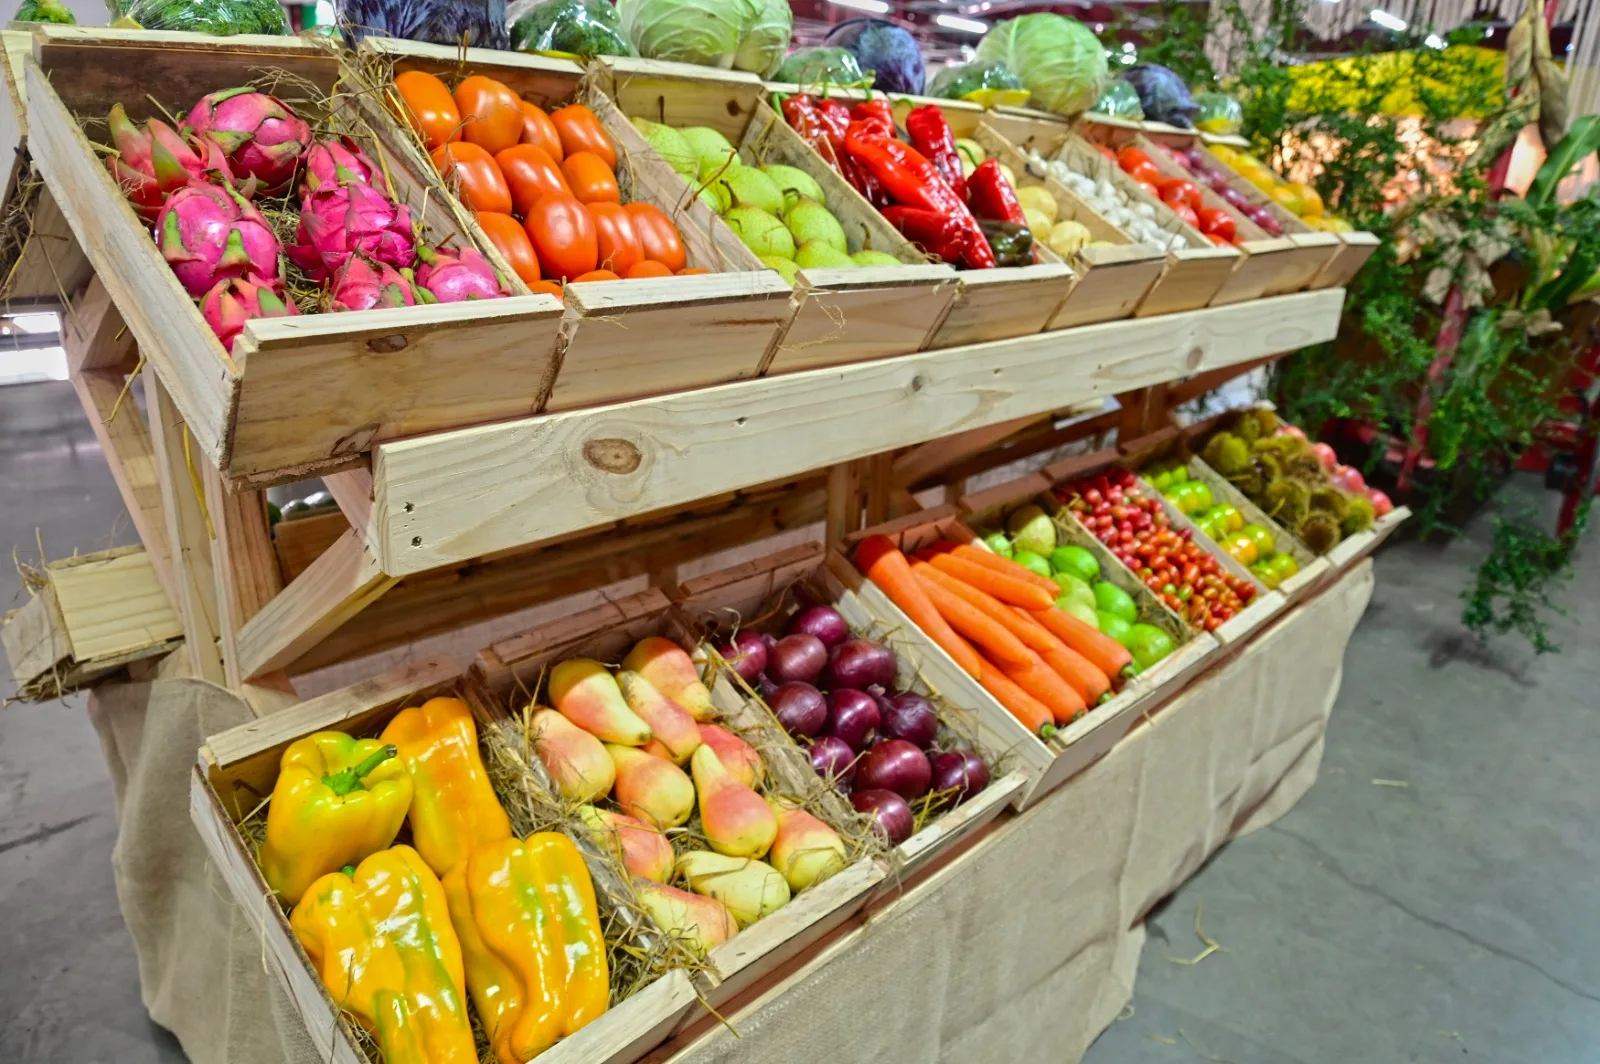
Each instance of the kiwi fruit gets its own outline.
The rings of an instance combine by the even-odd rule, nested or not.
[[[1315,554],[1324,554],[1339,542],[1341,535],[1339,522],[1332,515],[1320,512],[1313,512],[1305,516],[1298,524],[1298,536]]]
[[[1285,477],[1279,477],[1269,481],[1262,492],[1260,504],[1267,513],[1281,524],[1296,525],[1308,515],[1310,491],[1302,482]],[[1336,527],[1338,519],[1333,519]]]
[[[1345,508],[1340,518],[1340,528],[1343,535],[1349,537],[1370,528],[1376,518],[1374,506],[1368,498],[1362,495],[1351,495],[1344,498]]]
[[[1221,432],[1216,435],[1207,443],[1202,456],[1206,462],[1225,476],[1230,476],[1244,469],[1250,463],[1250,451],[1247,443],[1231,433]]]

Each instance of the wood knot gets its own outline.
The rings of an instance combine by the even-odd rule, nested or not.
[[[630,441],[619,438],[601,438],[587,441],[583,446],[584,458],[589,464],[602,471],[615,474],[629,474],[638,469],[642,461],[642,455],[638,447]]]
[[[394,334],[386,336],[377,337],[367,341],[367,347],[371,352],[379,354],[394,353],[405,349],[409,344],[407,337],[402,334]]]
[[[1187,368],[1191,370],[1197,369],[1203,361],[1204,355],[1203,349],[1199,346],[1195,346],[1188,352],[1186,360]]]
[[[924,379],[920,374],[913,377],[910,385],[913,392],[920,392],[924,386]]]

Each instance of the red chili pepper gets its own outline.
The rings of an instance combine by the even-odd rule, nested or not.
[[[906,117],[906,127],[912,146],[931,161],[955,192],[965,200],[967,196],[963,172],[954,136],[942,112],[937,105],[927,104],[912,109]]]
[[[896,134],[892,108],[887,97],[877,97],[857,104],[851,109],[850,116],[854,122],[865,122],[884,135],[892,138]]]
[[[828,160],[835,163],[836,167],[851,185],[875,207],[882,207],[890,202],[879,183],[861,168],[848,154],[845,147],[845,140],[851,120],[849,108],[837,99],[826,98],[811,101],[818,119],[827,136],[831,150],[816,149]]]
[[[966,239],[960,262],[968,268],[992,268],[997,264],[987,241],[964,203],[928,160],[910,146],[876,132],[869,122],[853,122],[847,134],[845,151],[868,172],[880,181],[889,197],[900,205],[932,211],[956,219]]]
[[[967,202],[973,214],[980,219],[1026,224],[1026,219],[1014,189],[1001,170],[998,159],[989,159],[975,168],[967,181],[968,193]]]
[[[817,104],[809,95],[799,94],[784,99],[780,107],[786,123],[810,146],[837,168],[838,153],[842,148],[842,135],[840,139],[840,144],[836,149],[827,123],[819,111]]]
[[[890,205],[881,209],[881,213],[902,235],[928,255],[952,264],[960,261],[966,245],[966,235],[959,220],[940,212],[910,207]]]

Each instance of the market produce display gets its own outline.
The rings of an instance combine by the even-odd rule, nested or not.
[[[867,80],[853,52],[843,47],[831,46],[800,47],[788,53],[771,79],[777,82],[810,85],[821,83],[843,85],[864,85]]]
[[[1125,78],[1119,77],[1109,82],[1091,109],[1095,114],[1141,122],[1145,118],[1138,91]]]
[[[986,108],[1026,106],[1031,95],[1016,73],[997,60],[975,60],[969,63],[944,67],[936,73],[927,86],[927,95],[976,103]]]
[[[1394,509],[1386,493],[1366,485],[1359,471],[1339,463],[1330,445],[1309,442],[1301,429],[1283,422],[1270,409],[1258,408],[1239,412],[1228,419],[1201,447],[1201,458],[1270,516],[1293,534],[1313,553],[1324,554],[1346,537],[1368,529],[1375,519]]]
[[[546,694],[553,708],[532,708],[528,733],[564,799],[582,804],[580,811],[639,884],[641,900],[665,932],[682,937],[701,953],[788,903],[793,896],[846,866],[846,841],[824,822],[766,786],[763,758],[743,738],[717,724],[709,693],[688,653],[669,639],[652,636],[638,642],[615,670],[588,658],[572,658],[557,663],[549,670]],[[688,893],[671,885],[676,876]]]
[[[222,36],[241,34],[287,35],[291,30],[284,8],[274,0],[131,0],[113,5],[116,12],[113,27],[120,28],[190,32]]]
[[[444,81],[422,70],[401,72],[394,80],[405,118],[428,151],[435,167],[473,214],[489,239],[529,289],[561,297],[564,283],[659,277],[706,271],[688,265],[679,231],[663,211],[646,202],[623,202],[616,174],[617,151],[599,119],[586,105],[573,103],[550,113],[524,100],[500,81],[481,75],[466,76],[452,93]]]
[[[1180,128],[1192,128],[1194,116],[1199,110],[1182,78],[1169,68],[1157,63],[1139,63],[1129,68],[1122,76],[1137,94],[1144,119],[1164,123]]]
[[[1171,609],[1197,630],[1214,631],[1243,610],[1254,598],[1258,589],[1250,580],[1229,574],[1218,560],[1193,540],[1191,529],[1174,527],[1159,497],[1144,492],[1131,470],[1113,469],[1053,489],[1053,493],[1069,513]]]
[[[554,53],[586,60],[599,55],[630,56],[637,54],[623,31],[617,10],[609,0],[541,0],[512,19],[509,29],[510,47],[514,50],[543,53]]]
[[[995,23],[984,36],[977,49],[976,58],[981,61],[994,61],[1015,72],[1031,94],[1032,103],[1063,116],[1074,116],[1091,108],[1102,92],[1110,75],[1104,47],[1088,26],[1075,19],[1051,13],[1033,13]]]
[[[1187,516],[1229,556],[1250,569],[1252,575],[1270,590],[1300,571],[1295,558],[1281,547],[1274,532],[1263,524],[1248,521],[1237,506],[1215,498],[1210,486],[1202,480],[1191,478],[1185,462],[1173,461],[1158,464],[1141,472],[1145,481],[1165,496],[1179,511]]]
[[[750,72],[765,78],[771,77],[783,58],[791,37],[792,15],[787,0],[703,0],[689,5],[679,0],[619,0],[616,6],[622,29],[639,56]]]
[[[1269,209],[1253,202],[1230,183],[1229,175],[1209,164],[1199,150],[1169,146],[1164,148],[1170,157],[1193,176],[1195,181],[1212,190],[1233,209],[1272,236],[1283,236],[1282,227]],[[1234,220],[1226,212],[1212,209],[1202,220],[1209,219],[1218,229],[1207,232],[1233,232]],[[1178,179],[1166,178],[1161,185],[1164,199],[1167,184],[1175,184]],[[1203,206],[1195,209],[1202,211],[1207,210]],[[1194,202],[1199,202],[1198,190]],[[1124,148],[1125,152],[1139,149]]]
[[[891,648],[853,632],[839,611],[820,603],[797,611],[780,630],[768,633],[744,628],[715,646],[718,655],[765,704],[788,734],[808,749],[812,767],[823,780],[847,795],[858,810],[871,815],[876,828],[892,846],[907,840],[931,818],[983,790],[990,781],[990,767],[983,757],[942,722],[933,702],[914,689],[900,689],[898,659]]]
[[[559,832],[540,832],[518,839],[488,777],[471,712],[459,699],[444,697],[398,712],[377,739],[358,739],[342,732],[321,731],[292,742],[282,755],[258,857],[265,879],[289,913],[289,924],[334,1000],[373,1036],[386,1061],[479,1061],[469,1003],[498,1064],[522,1064],[607,1011],[610,992],[607,955],[591,876],[573,841]],[[407,829],[410,843],[395,840]]]
[[[1240,241],[1234,218],[1224,210],[1206,206],[1199,188],[1193,181],[1180,177],[1164,175],[1145,151],[1130,144],[1115,153],[1116,164],[1150,194],[1157,197],[1183,221],[1219,246],[1237,245]]]
[[[874,18],[854,18],[831,27],[822,44],[844,49],[852,55],[864,76],[869,72],[873,80],[870,86],[882,92],[917,95],[922,93],[925,85],[925,63],[920,47],[909,31],[896,23]]]
[[[926,104],[913,108],[906,117],[906,139],[899,139],[890,102],[885,96],[847,106],[839,100],[800,94],[784,98],[780,108],[787,123],[912,243],[932,258],[970,270],[1035,263],[1034,241],[1013,183],[996,159],[977,163],[968,171],[954,135],[937,105]]]
[[[1079,172],[1060,159],[1045,159],[1037,150],[1029,153],[1029,169],[1046,173],[1067,187],[1106,220],[1130,236],[1133,242],[1164,251],[1180,249],[1188,245],[1181,234],[1164,229],[1158,221],[1156,208],[1152,204],[1136,202],[1105,175],[1093,176]],[[1108,165],[1118,165],[1117,155],[1103,148]],[[1148,191],[1159,198],[1160,190],[1152,185]],[[1056,245],[1056,235],[1053,231],[1049,243],[1053,249]]]
[[[1132,652],[1093,625],[1056,605],[1063,592],[1054,579],[975,544],[935,543],[908,558],[884,535],[865,537],[853,552],[856,565],[901,611],[1031,732],[1045,739],[1101,702],[1134,662]]]
[[[1284,181],[1268,166],[1247,152],[1221,144],[1214,144],[1208,149],[1218,161],[1234,170],[1243,178],[1311,228],[1331,232],[1350,232],[1353,227],[1346,220],[1325,213],[1321,197],[1312,186],[1302,183]]]

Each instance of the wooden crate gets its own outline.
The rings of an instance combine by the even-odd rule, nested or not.
[[[915,629],[885,630],[880,620],[869,613],[828,567],[822,543],[808,543],[692,580],[670,592],[708,658],[718,661],[707,637],[712,632],[727,634],[731,627],[758,624],[761,629],[780,633],[783,623],[797,611],[800,593],[809,601],[830,604],[840,611],[856,635],[883,643],[895,651],[902,667],[898,687],[938,700],[939,696],[911,669],[910,657],[924,657],[931,643]],[[895,849],[899,878],[909,878],[960,840],[981,828],[1014,802],[1020,802],[1028,782],[1024,769],[1006,770],[1000,750],[983,750],[978,728],[964,705],[943,705],[951,739],[984,754],[994,770],[989,787],[957,807],[928,820],[925,827]],[[768,711],[727,669],[717,668],[712,686],[713,698],[726,713],[767,715]],[[897,889],[897,881],[884,883],[884,888]],[[842,810],[848,807],[842,798],[834,797]]]
[[[394,73],[420,69],[451,81],[475,72],[497,78],[526,100],[551,111],[575,100],[594,110],[618,149],[617,177],[623,200],[650,202],[671,216],[683,240],[689,265],[713,271],[708,275],[568,284],[565,289],[566,308],[558,354],[540,410],[565,410],[707,386],[755,376],[789,314],[790,289],[757,262],[733,259],[724,252],[734,236],[701,202],[680,205],[678,177],[577,63],[530,54],[474,48],[463,49],[369,36],[361,46],[367,82],[387,87]],[[418,174],[434,169],[414,137],[383,114],[373,114],[374,125],[385,129],[393,154]],[[465,225],[473,225],[469,211],[452,195],[449,206]],[[373,113],[378,92],[364,94]]]
[[[79,120],[98,120],[119,100],[134,119],[184,110],[202,95],[268,71],[283,71],[326,95],[342,73],[336,53],[310,40],[52,27],[36,29],[34,57],[24,60],[31,153],[51,193],[142,350],[168,387],[188,429],[227,479],[254,484],[291,480],[346,464],[379,440],[533,412],[554,358],[562,307],[546,296],[251,321],[230,354],[223,350],[96,154]],[[391,167],[394,191],[434,243],[475,244],[442,206],[442,190]],[[391,162],[348,111],[348,97],[336,95],[329,121],[349,130],[384,162]]]
[[[1018,805],[1029,807],[1110,750],[1140,719],[1154,710],[1204,667],[1218,644],[1208,636],[1187,631],[1174,617],[1169,630],[1183,645],[1165,660],[1127,684],[1117,695],[1044,741],[1029,731],[931,640],[920,639],[905,650],[925,683],[951,703],[970,708],[984,744],[1009,753],[1029,776]],[[977,538],[955,506],[942,506],[904,517],[847,536],[840,550],[830,553],[829,564],[837,580],[852,592],[867,613],[892,629],[916,632],[916,625],[848,560],[848,552],[864,537],[882,533],[908,553],[941,539],[972,543]],[[1028,478],[1010,487],[1024,501],[1043,485],[1037,478]]]
[[[1164,252],[1135,242],[1062,183],[1051,177],[1033,174],[1027,156],[985,121],[978,124],[969,134],[988,152],[1013,170],[1021,187],[1038,186],[1046,189],[1058,205],[1058,220],[1075,220],[1087,227],[1095,241],[1109,241],[1115,247],[1086,247],[1070,258],[1074,278],[1068,293],[1045,323],[1048,330],[1129,317],[1161,274],[1165,264]],[[1055,259],[1055,253],[1046,247],[1043,253]],[[1036,233],[1036,242],[1044,239]]]
[[[1305,596],[1308,591],[1320,584],[1329,567],[1327,559],[1315,555],[1301,542],[1240,491],[1237,487],[1197,456],[1189,455],[1184,463],[1191,479],[1206,483],[1210,487],[1214,501],[1232,504],[1245,516],[1246,522],[1258,524],[1272,532],[1279,552],[1291,554],[1299,568],[1295,575],[1280,582],[1275,590],[1291,603]]]
[[[1185,246],[1165,252],[1165,268],[1134,311],[1135,316],[1142,317],[1190,310],[1213,304],[1243,258],[1236,249],[1219,247],[1184,222],[1158,199],[1150,196],[1114,163],[1106,159],[1086,141],[1074,134],[1068,134],[1058,145],[1052,159],[1061,161],[1074,171],[1085,176],[1109,181],[1133,203],[1151,206],[1162,229],[1183,237]]]
[[[761,373],[772,375],[906,354],[927,347],[959,290],[955,272],[946,266],[932,264],[883,219],[838,173],[825,163],[762,98],[762,83],[755,76],[683,64],[604,56],[596,61],[594,72],[623,114],[681,127],[704,125],[717,130],[739,149],[744,160],[790,164],[810,174],[824,190],[828,207],[844,226],[851,252],[869,248],[895,255],[905,266],[800,270],[792,301],[792,317],[766,353]],[[717,219],[719,251],[742,269],[764,270],[760,260]],[[672,173],[679,202],[698,203],[695,187]]]
[[[1333,257],[1320,273],[1313,278],[1308,288],[1341,287],[1349,284],[1378,248],[1380,240],[1375,234],[1365,231],[1335,233],[1343,245],[1341,251]]]
[[[580,655],[605,662],[619,662],[635,642],[648,635],[667,635],[684,644],[683,633],[668,597],[652,589],[510,637],[481,651],[473,670],[475,680],[488,694],[489,712],[499,716],[521,710],[538,690],[541,673],[560,660]],[[695,976],[696,989],[705,1003],[715,1010],[771,970],[802,953],[858,912],[886,872],[870,854],[860,856],[842,871],[796,895],[787,905],[711,950],[705,959],[710,969]],[[784,791],[804,795],[807,784],[822,788],[804,755],[771,723],[747,717],[724,717],[721,723],[746,736],[762,755],[770,778],[781,781]]]
[[[268,887],[238,824],[271,793],[284,749],[295,740],[319,730],[335,729],[359,736],[376,735],[401,708],[435,696],[466,692],[458,665],[445,657],[409,665],[208,738],[200,753],[190,786],[190,816],[241,910],[260,939],[263,962],[277,975],[323,1060],[336,1064],[369,1064],[353,1037],[353,1027],[329,996]],[[629,1064],[664,1039],[695,1005],[695,992],[687,970],[674,968],[539,1056],[550,1064],[581,1061]],[[657,933],[640,914],[616,899],[626,897],[626,875],[617,862],[584,832],[571,832],[590,868],[604,921],[629,923],[637,934]],[[480,731],[492,724],[475,703]]]

